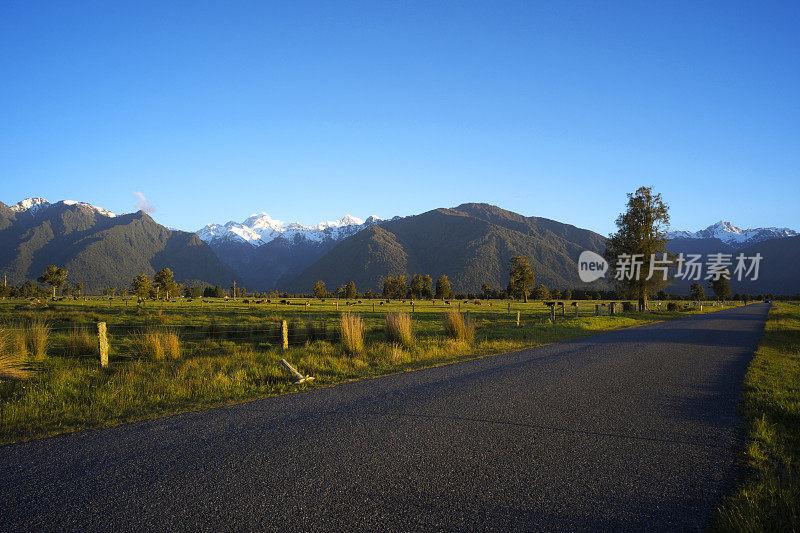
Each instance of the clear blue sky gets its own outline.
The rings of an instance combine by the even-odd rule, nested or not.
[[[626,196],[643,183],[655,186],[672,206],[673,228],[697,230],[723,218],[744,227],[800,225],[800,2],[405,2],[40,2],[0,2],[0,200],[10,205],[28,196],[87,201],[117,212],[132,212],[140,190],[155,207],[154,218],[165,225],[193,231],[208,222],[240,221],[255,211],[308,224],[344,215],[392,217],[470,201],[488,202],[530,216],[544,216],[608,234]]]

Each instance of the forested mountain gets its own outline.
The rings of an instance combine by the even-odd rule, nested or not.
[[[504,289],[508,282],[508,260],[515,255],[529,256],[537,283],[553,288],[572,288],[588,286],[578,279],[576,262],[581,250],[603,251],[605,239],[599,234],[544,218],[527,217],[486,204],[470,203],[449,209],[441,208],[417,215],[373,225],[342,241],[288,284],[289,289],[309,291],[314,282],[322,279],[331,290],[353,279],[360,290],[380,290],[383,280],[388,276],[403,274],[407,277],[415,273],[428,274],[435,278],[442,274],[447,274],[455,292],[478,292],[484,282],[495,288]]]
[[[228,286],[240,278],[226,265],[221,262],[207,245],[194,233],[170,230],[158,224],[148,215],[141,211],[119,216],[88,204],[73,202],[60,202],[53,204],[35,198],[36,202],[24,201],[11,207],[0,202],[0,270],[7,275],[9,284],[20,284],[27,280],[35,280],[50,263],[68,269],[68,283],[82,282],[86,290],[96,291],[104,287],[125,287],[138,274],[152,275],[163,267],[171,267],[177,280],[184,283],[203,282]]]

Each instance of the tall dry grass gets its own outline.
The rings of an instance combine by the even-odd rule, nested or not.
[[[25,329],[26,338],[26,342],[29,354],[36,360],[42,360],[47,354],[48,347],[51,330],[50,326],[46,322],[37,319],[28,324]]]
[[[468,322],[461,313],[456,310],[450,310],[446,316],[445,321],[445,332],[448,337],[460,342],[472,342],[474,338],[474,325]]]
[[[19,332],[10,331],[5,329],[0,329],[0,380],[13,379],[24,379],[28,378],[33,374],[27,366],[27,351],[24,340],[24,336]]]
[[[172,360],[178,359],[181,354],[181,345],[179,336],[173,329],[154,329],[138,335],[134,339],[134,343],[133,347],[135,352],[139,357],[152,359],[157,361]]]
[[[388,313],[386,317],[385,329],[387,340],[391,342],[396,342],[405,347],[411,347],[414,342],[412,330],[412,320],[410,314],[402,312]]]
[[[66,340],[67,351],[72,355],[76,356],[93,354],[97,350],[91,334],[85,326],[75,326],[69,333]]]
[[[360,315],[349,313],[342,313],[341,318],[340,327],[341,341],[346,352],[352,355],[361,353],[364,347],[363,328],[363,323]]]

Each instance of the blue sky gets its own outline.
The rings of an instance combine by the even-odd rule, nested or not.
[[[255,211],[308,224],[351,215],[392,217],[470,201],[488,202],[530,216],[543,216],[608,234],[630,191],[652,184],[670,203],[674,228],[697,230],[723,218],[743,227],[786,226],[800,230],[800,2],[316,2],[5,2],[0,5],[0,201],[10,204],[29,196],[87,201],[117,212],[133,211],[141,190],[156,209],[153,218],[166,225],[193,231],[208,222],[240,221]]]

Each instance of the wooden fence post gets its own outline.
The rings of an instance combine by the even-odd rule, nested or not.
[[[510,304],[510,300],[507,304],[507,314],[510,314],[511,313]]]
[[[600,312],[600,308],[599,304],[595,304],[595,316],[599,316]]]
[[[516,316],[516,326],[519,327],[520,327],[520,311],[517,311]]]
[[[105,322],[97,322],[98,336],[98,343],[99,355],[101,367],[108,367],[108,348],[107,331],[107,327]]]
[[[282,331],[282,347],[283,351],[288,350],[288,324],[286,320],[283,320],[282,323],[281,327]]]

